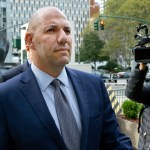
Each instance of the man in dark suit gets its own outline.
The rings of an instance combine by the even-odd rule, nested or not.
[[[42,8],[35,12],[29,21],[29,25],[26,33],[25,40],[26,46],[28,46],[32,54],[32,65],[24,72],[5,82],[0,84],[0,149],[3,150],[99,150],[133,150],[130,139],[119,131],[119,127],[106,90],[103,82],[99,77],[86,73],[65,67],[69,62],[71,54],[72,42],[68,20],[64,14],[57,8],[52,6]],[[66,116],[63,119],[60,117],[61,113]],[[58,109],[58,99],[61,104]]]
[[[6,72],[2,74],[0,74],[0,83],[7,81],[9,79],[10,79],[15,76],[25,71],[29,66],[29,62],[27,60],[24,64],[16,66],[10,69]]]

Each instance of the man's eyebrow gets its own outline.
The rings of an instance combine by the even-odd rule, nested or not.
[[[68,25],[65,25],[64,28],[72,30],[70,29],[72,28]]]
[[[57,24],[48,24],[50,25],[46,25],[46,26],[42,28],[46,30],[47,29],[52,28],[56,28],[57,26]]]
[[[47,25],[44,27],[45,29],[50,28],[54,28],[52,27],[56,28],[60,26],[59,25],[54,23],[50,23],[52,24]],[[64,29],[68,29],[71,30],[71,27],[67,24],[63,26]]]

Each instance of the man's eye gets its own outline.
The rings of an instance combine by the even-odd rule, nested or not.
[[[68,29],[69,30],[65,30],[66,33],[69,34],[72,32]]]
[[[56,31],[52,28],[50,29],[48,29],[47,32],[52,32]]]

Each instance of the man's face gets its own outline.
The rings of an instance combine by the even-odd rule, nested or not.
[[[33,57],[36,56],[34,59],[36,64],[37,62],[41,64],[39,65],[42,67],[51,67],[64,66],[64,65],[69,63],[70,58],[71,54],[72,44],[71,33],[70,28],[68,22],[64,16],[60,13],[56,12],[52,13],[53,12],[42,15],[40,22],[32,36],[33,50]]]

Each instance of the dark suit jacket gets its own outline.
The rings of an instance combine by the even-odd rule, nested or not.
[[[10,69],[6,72],[0,75],[0,83],[4,82],[13,77],[25,71],[29,66],[29,64],[27,60],[24,64],[20,65],[17,66],[11,69]]]
[[[30,67],[26,71],[19,75],[5,82],[0,84],[0,150],[67,150],[62,138],[49,111],[36,80]],[[108,97],[107,92],[103,83],[100,78],[89,74],[67,68],[66,69],[69,77],[71,81],[76,94],[79,106],[81,116],[82,128],[81,146],[81,150],[133,150],[129,138],[119,132],[119,129],[114,112],[112,109],[110,101]]]

